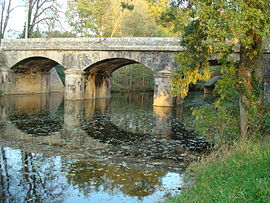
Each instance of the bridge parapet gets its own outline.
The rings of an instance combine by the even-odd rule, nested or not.
[[[84,51],[156,51],[177,52],[186,50],[183,46],[180,46],[180,38],[176,37],[124,37],[102,38],[93,37],[91,38],[42,38],[20,39],[3,39],[1,42],[1,49],[5,51],[9,51],[46,50],[57,50],[61,51],[65,50]],[[264,54],[270,54],[270,43],[266,43],[264,49]],[[236,46],[234,49],[234,53],[239,53],[240,46]]]
[[[155,37],[151,38],[143,37],[126,37],[122,38],[117,38],[43,38],[21,39],[6,39],[2,40],[1,45],[2,49],[7,51],[38,50],[65,50],[88,51],[160,51],[173,52],[182,51],[185,49],[179,44],[180,40],[179,38],[163,37]]]

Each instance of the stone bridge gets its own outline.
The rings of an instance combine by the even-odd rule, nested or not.
[[[102,98],[110,97],[110,76],[112,72],[123,66],[131,64],[139,63],[144,65],[153,71],[155,76],[154,99],[154,105],[159,106],[172,106],[181,102],[181,98],[172,97],[170,93],[170,71],[177,67],[175,59],[177,52],[185,50],[179,44],[179,38],[53,38],[49,39],[45,38],[43,39],[22,39],[2,40],[1,44],[0,65],[0,89],[7,94],[16,94],[45,93],[54,91],[49,86],[52,79],[50,70],[59,64],[65,68],[65,99],[70,100],[76,100]],[[266,72],[269,76],[270,73],[269,51],[265,55]],[[265,84],[266,97],[270,100],[270,96],[269,77],[265,77],[268,83]]]

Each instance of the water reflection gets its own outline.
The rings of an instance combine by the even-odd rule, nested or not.
[[[160,178],[166,174],[156,171],[147,171],[136,169],[131,169],[126,166],[122,165],[118,166],[110,165],[105,164],[101,162],[91,162],[79,161],[75,163],[70,165],[68,175],[67,174],[68,183],[75,185],[79,188],[79,190],[85,194],[89,194],[93,192],[98,192],[101,190],[108,192],[117,190],[121,191],[125,195],[141,197],[152,195],[156,190],[156,188],[162,184]]]
[[[63,202],[87,198],[88,202],[96,202],[106,197],[112,201],[133,201],[140,200],[152,202],[160,198],[170,192],[174,192],[177,185],[171,185],[167,174],[180,175],[185,168],[189,160],[209,146],[207,142],[201,138],[197,138],[183,128],[182,119],[182,108],[152,108],[152,95],[116,95],[110,100],[105,99],[81,101],[69,101],[63,102],[63,95],[47,95],[32,95],[4,97],[0,99],[0,137],[1,155],[0,166],[1,184],[0,193],[2,202],[17,202],[32,201],[36,202],[49,201]],[[181,184],[180,179],[176,184]]]
[[[42,154],[34,154],[18,150],[12,150],[9,148],[1,147],[0,158],[1,182],[0,186],[1,202],[24,202],[28,201],[33,202],[42,202],[46,200],[54,201],[58,201],[60,202],[64,200],[64,193],[68,186],[64,182],[60,181],[59,172],[57,170],[58,160],[53,157],[48,157]]]

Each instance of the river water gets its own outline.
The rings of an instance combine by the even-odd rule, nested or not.
[[[180,192],[179,188],[183,186],[183,175],[188,163],[210,146],[203,138],[195,136],[184,128],[183,122],[189,115],[189,109],[184,105],[175,108],[159,107],[152,107],[153,94],[116,94],[110,99],[106,99],[64,102],[62,94],[41,94],[37,95],[5,96],[0,98],[0,202],[118,202],[155,202],[172,195],[176,195]]]

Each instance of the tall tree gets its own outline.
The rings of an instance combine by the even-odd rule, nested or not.
[[[156,23],[156,19],[149,13],[147,1],[148,0],[97,0],[68,0],[68,8],[67,15],[70,24],[76,32],[83,36],[113,37],[130,36],[158,36],[171,35],[170,30],[161,26]]]
[[[133,10],[133,6],[131,3],[132,0],[118,1],[120,0],[68,0],[68,8],[67,15],[70,24],[78,34],[79,33],[84,36],[112,37],[117,33],[121,23],[122,18],[128,10]]]
[[[57,2],[57,0],[28,0],[26,1],[28,14],[27,19],[27,23],[25,27],[26,30],[27,28],[27,37],[32,37],[34,33],[38,27],[39,24],[43,23],[44,27],[46,25],[50,25],[52,21],[56,21],[60,23],[59,19],[58,21],[59,16],[59,12]]]
[[[12,0],[1,0],[0,3],[0,16],[0,39],[3,39],[9,22],[10,16],[10,14],[19,6],[12,6]]]
[[[159,24],[156,19],[156,17],[152,14],[151,9],[151,7],[146,0],[136,0],[131,2],[134,6],[133,10],[131,12],[127,12],[121,22],[121,31],[123,36],[127,36],[132,37],[132,36],[143,37],[156,37],[175,36],[175,33],[173,33],[171,27],[164,24]]]
[[[207,79],[210,72],[208,60],[215,54],[223,65],[224,70],[228,69],[233,65],[236,69],[237,76],[235,85],[240,95],[241,131],[243,136],[251,136],[252,132],[252,117],[256,111],[257,118],[263,117],[263,94],[262,90],[263,72],[263,38],[269,36],[270,18],[270,5],[269,0],[203,0],[199,1],[195,0],[188,0],[188,7],[178,7],[177,12],[178,26],[183,28],[182,44],[188,49],[178,57],[181,63],[181,68],[176,73],[173,82],[175,94],[186,94],[184,90],[190,82],[195,83],[202,78]],[[240,59],[236,61],[232,54],[238,46]]]
[[[68,3],[68,9],[67,14],[69,21],[70,24],[74,29],[77,33],[79,33],[84,36],[89,36],[93,35],[102,37],[103,36],[107,36],[110,29],[111,15],[109,11],[111,10],[111,1],[109,0],[73,0],[69,0]]]

